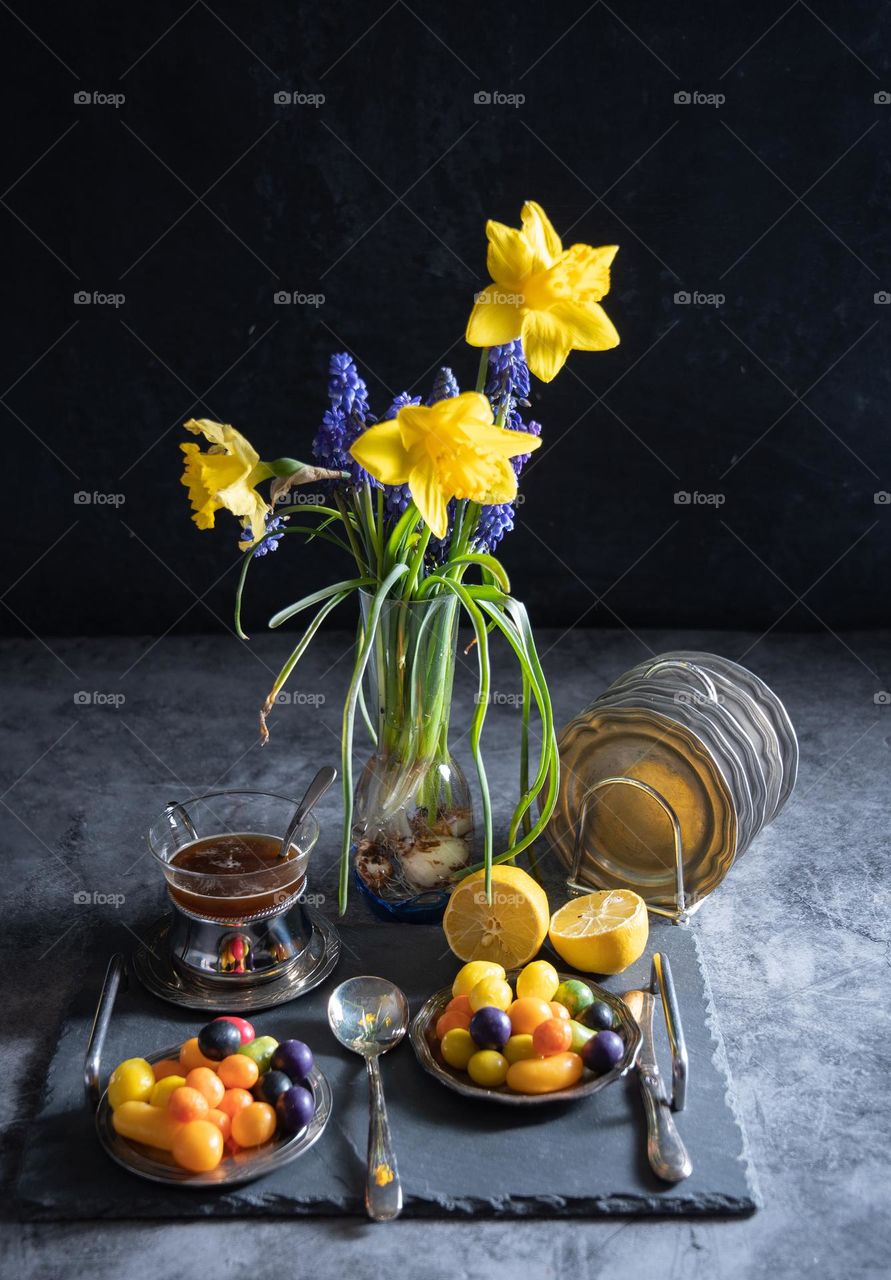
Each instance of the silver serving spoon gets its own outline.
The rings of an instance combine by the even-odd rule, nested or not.
[[[324,766],[318,770],[298,805],[282,839],[277,858],[287,859],[293,839],[302,821],[329,789],[337,777],[337,770],[330,766]]]
[[[409,1010],[405,995],[397,986],[381,978],[370,976],[358,976],[341,983],[329,997],[328,1019],[333,1033],[342,1046],[365,1057],[369,1083],[369,1130],[365,1202],[369,1217],[376,1221],[391,1221],[402,1211],[402,1190],[390,1133],[378,1057],[401,1042],[408,1026]]]

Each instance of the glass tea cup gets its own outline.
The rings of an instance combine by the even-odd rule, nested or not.
[[[274,915],[305,890],[308,861],[320,833],[314,814],[307,814],[294,834],[287,858],[278,858],[281,841],[297,807],[298,800],[270,793],[250,791],[212,792],[169,805],[148,830],[149,849],[161,868],[174,904],[191,916],[210,921],[243,921]]]

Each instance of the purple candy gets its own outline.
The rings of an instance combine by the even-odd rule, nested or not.
[[[271,1067],[275,1070],[284,1072],[294,1083],[302,1082],[308,1077],[312,1069],[314,1060],[312,1052],[307,1044],[297,1039],[289,1039],[280,1043],[274,1051],[271,1062]]]
[[[493,1006],[485,1006],[477,1011],[471,1018],[469,1029],[472,1039],[479,1048],[501,1050],[509,1039],[512,1031],[510,1019],[504,1011]]]
[[[620,1035],[611,1030],[602,1030],[584,1044],[581,1052],[585,1067],[598,1074],[606,1074],[622,1060],[625,1050],[624,1043]]]
[[[313,1094],[307,1089],[299,1085],[292,1087],[279,1097],[276,1104],[276,1111],[284,1128],[291,1133],[297,1133],[307,1126],[314,1116],[315,1104]]]

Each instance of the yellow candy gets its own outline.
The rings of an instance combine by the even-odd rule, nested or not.
[[[504,977],[490,976],[484,978],[473,987],[469,995],[471,1009],[475,1012],[484,1007],[496,1007],[505,1012],[513,1002],[513,992]]]
[[[537,1056],[534,1051],[532,1034],[524,1034],[511,1035],[504,1047],[503,1053],[510,1064]]]
[[[183,1125],[174,1119],[167,1110],[144,1101],[129,1100],[122,1103],[113,1112],[112,1120],[115,1131],[127,1139],[172,1152],[175,1135]]]
[[[560,977],[555,967],[547,961],[537,960],[525,966],[518,976],[516,982],[517,998],[534,997],[549,1002],[554,999],[554,995],[560,984]]]
[[[467,963],[460,969],[453,982],[452,991],[453,997],[464,995],[469,995],[474,986],[485,977],[491,976],[504,979],[505,971],[501,965],[493,962],[478,960]]]
[[[440,1049],[444,1060],[449,1065],[459,1070],[465,1070],[470,1059],[477,1051],[477,1047],[468,1030],[456,1027],[448,1031],[441,1041]]]
[[[467,1070],[473,1082],[483,1087],[496,1087],[503,1084],[508,1075],[510,1066],[507,1060],[502,1054],[492,1050],[483,1050],[475,1053],[470,1059],[467,1065]]]
[[[124,1061],[117,1066],[110,1077],[108,1089],[108,1103],[114,1111],[121,1105],[129,1101],[147,1102],[155,1084],[154,1072],[150,1064],[145,1059],[133,1058]]]
[[[166,1108],[171,1094],[176,1089],[186,1085],[185,1077],[178,1075],[166,1076],[155,1084],[148,1099],[151,1106]]]
[[[536,1058],[518,1061],[510,1065],[506,1078],[508,1086],[512,1090],[527,1094],[544,1094],[570,1087],[581,1078],[583,1070],[582,1058],[569,1050],[543,1058]]]

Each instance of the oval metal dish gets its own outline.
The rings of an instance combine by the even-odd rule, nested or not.
[[[308,1080],[316,1105],[315,1113],[308,1126],[298,1133],[284,1138],[277,1138],[260,1148],[225,1156],[217,1168],[206,1173],[192,1173],[176,1165],[169,1153],[125,1139],[114,1130],[106,1090],[102,1095],[96,1114],[96,1130],[103,1148],[116,1163],[138,1176],[156,1183],[202,1189],[231,1187],[248,1183],[285,1165],[308,1151],[323,1134],[332,1113],[333,1099],[330,1084],[319,1068],[314,1066]],[[146,1058],[152,1064],[165,1058],[178,1056],[180,1047],[178,1043]]]
[[[618,1022],[617,1028],[626,1044],[625,1053],[619,1064],[606,1074],[595,1077],[586,1070],[581,1079],[572,1087],[546,1094],[524,1094],[513,1092],[505,1086],[486,1088],[474,1084],[466,1073],[450,1067],[440,1058],[433,1031],[437,1020],[452,997],[451,988],[443,988],[430,996],[412,1020],[409,1037],[419,1064],[431,1075],[447,1087],[466,1097],[477,1098],[511,1106],[527,1106],[580,1100],[593,1094],[626,1075],[635,1065],[642,1042],[641,1029],[623,1000],[583,977],[583,981],[592,989],[595,999],[607,1003],[613,1010]],[[561,981],[578,980],[581,975],[570,973],[559,973]],[[509,980],[514,980],[519,970],[507,974]]]

